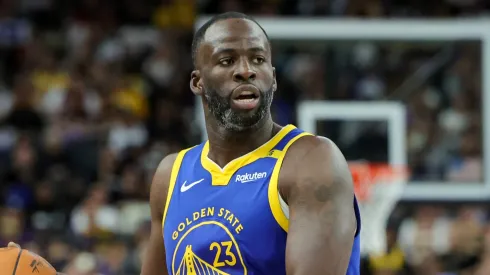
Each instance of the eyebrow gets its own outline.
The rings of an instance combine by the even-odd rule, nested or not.
[[[236,49],[230,48],[219,48],[214,51],[213,55],[217,55],[225,53],[235,53],[236,51]],[[247,52],[251,52],[255,53],[260,52],[264,52],[266,51],[265,48],[261,47],[251,47],[246,50]]]

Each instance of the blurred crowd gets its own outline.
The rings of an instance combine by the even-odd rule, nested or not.
[[[149,231],[148,192],[154,170],[163,156],[202,141],[194,111],[194,97],[187,87],[192,66],[190,50],[194,21],[197,14],[212,14],[233,10],[255,15],[278,16],[282,15],[380,18],[385,17],[427,17],[484,16],[490,7],[487,1],[470,0],[422,1],[340,0],[325,1],[287,0],[242,1],[238,0],[172,0],[120,1],[2,0],[0,7],[0,247],[13,240],[44,256],[58,269],[74,275],[107,274],[138,275]],[[384,44],[370,42],[305,46],[274,43],[274,63],[277,68],[280,88],[273,107],[275,119],[283,124],[296,122],[295,105],[301,100],[402,100],[408,105],[408,149],[413,180],[482,181],[480,43],[405,44],[394,41]],[[486,234],[487,212],[479,207],[448,211],[440,206],[402,206],[396,211],[387,233],[391,244],[388,258],[371,257],[366,259],[363,274],[443,274],[437,272],[465,270],[466,274],[488,274],[490,238]],[[350,160],[362,158],[374,161],[386,161],[386,129],[366,131],[354,124],[335,122],[321,122],[319,132],[335,140]],[[402,83],[441,51],[448,51],[447,57],[430,78],[414,89],[397,93]]]

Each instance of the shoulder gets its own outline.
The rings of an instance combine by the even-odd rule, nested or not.
[[[171,174],[174,163],[178,157],[179,153],[172,153],[174,154],[167,155],[160,163],[157,168],[153,177],[151,189],[150,194],[150,204],[152,208],[159,208],[159,211],[163,212],[164,211],[163,207],[165,204],[169,186]]]
[[[160,163],[157,168],[152,181],[152,185],[150,195],[150,204],[153,201],[158,201],[155,203],[160,203],[162,200],[165,204],[167,194],[169,191],[171,180],[172,174],[175,164],[181,164],[183,160],[185,155],[191,150],[198,147],[199,145],[198,145],[182,150],[179,152],[170,154],[165,157]]]
[[[351,173],[348,167],[347,162],[342,153],[335,143],[328,138],[317,136],[304,136],[293,143],[287,152],[283,162],[279,178],[279,191],[286,200],[292,193],[305,191],[311,189],[321,189],[328,185],[337,190],[347,191],[347,193],[353,192]]]
[[[300,138],[292,144],[286,153],[283,164],[284,170],[286,173],[293,167],[299,168],[303,167],[310,171],[310,164],[319,161],[323,163],[327,162],[331,164],[346,162],[340,150],[333,141],[325,137],[309,135]]]
[[[180,153],[174,153],[167,155],[159,164],[154,175],[154,179],[157,178],[159,179],[165,176],[170,176],[171,171],[173,167],[173,165],[179,154]]]
[[[321,150],[327,154],[333,150],[338,149],[334,142],[329,139],[325,137],[313,135],[308,135],[299,139],[293,143],[287,153],[286,158],[291,158],[297,156],[305,155],[309,153],[314,150]]]

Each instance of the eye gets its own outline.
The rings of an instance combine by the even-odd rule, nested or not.
[[[230,58],[222,58],[224,59],[220,59],[219,62],[221,65],[226,66],[233,64],[233,60]]]
[[[265,62],[265,58],[260,56],[256,57],[253,59],[253,62],[257,64],[261,64]]]

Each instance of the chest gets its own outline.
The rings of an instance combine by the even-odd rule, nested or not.
[[[170,202],[165,225],[165,234],[171,234],[173,239],[178,239],[191,230],[199,230],[198,239],[192,241],[196,245],[203,236],[209,237],[211,236],[217,240],[225,240],[229,232],[237,238],[245,240],[256,234],[263,232],[265,222],[271,218],[269,195],[270,171],[262,166],[262,171],[257,172],[248,170],[237,171],[226,186],[216,186],[212,184],[212,177],[195,174],[189,182],[185,180],[177,185]]]
[[[265,265],[275,265],[282,266],[286,234],[279,226],[273,216],[269,200],[269,187],[274,166],[272,162],[260,162],[239,168],[230,178],[227,185],[212,185],[213,176],[196,169],[192,172],[179,174],[169,206],[164,229],[164,235],[168,266],[173,275],[178,273],[179,266],[198,267],[202,266],[233,274],[250,274],[251,268],[247,263],[259,261]]]

